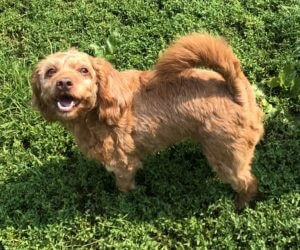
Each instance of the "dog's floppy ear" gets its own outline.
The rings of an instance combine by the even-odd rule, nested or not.
[[[121,119],[128,110],[128,108],[131,104],[132,97],[131,92],[128,88],[126,82],[122,82],[122,78],[117,70],[108,62],[100,58],[92,58],[93,67],[96,73],[98,89],[98,103],[99,111],[98,109],[100,119],[104,120],[108,125],[118,125]]]
[[[46,120],[51,121],[55,120],[54,119],[50,114],[48,110],[46,105],[41,98],[41,84],[40,79],[39,68],[37,65],[36,67],[33,71],[31,78],[32,96],[32,106],[38,110],[43,116]]]

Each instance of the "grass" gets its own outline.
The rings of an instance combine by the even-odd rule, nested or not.
[[[2,0],[0,4],[0,202],[0,241],[6,249],[217,249],[300,249],[299,227],[300,141],[300,100],[279,88],[269,88],[267,82],[278,75],[284,66],[291,63],[300,69],[299,62],[294,53],[296,44],[300,37],[300,5],[296,0],[245,1],[157,0],[118,1],[110,0],[81,1],[47,0],[18,1]],[[257,89],[257,96],[266,114],[264,139],[257,148],[253,169],[260,182],[260,190],[264,195],[253,209],[247,208],[240,214],[235,213],[233,203],[234,195],[230,187],[219,182],[212,173],[198,146],[186,141],[145,159],[145,168],[137,175],[138,189],[127,196],[116,191],[113,178],[100,166],[84,157],[78,150],[69,134],[57,124],[48,124],[30,107],[30,74],[35,63],[44,55],[73,46],[91,54],[95,53],[95,44],[99,49],[113,32],[119,32],[118,43],[111,58],[113,64],[120,70],[131,68],[146,69],[153,65],[159,53],[174,37],[194,31],[206,31],[225,36],[242,62],[245,72]]]

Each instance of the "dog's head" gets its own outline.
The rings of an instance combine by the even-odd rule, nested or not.
[[[54,121],[68,121],[84,117],[86,113],[92,110],[96,110],[100,118],[108,123],[113,124],[119,119],[126,105],[123,95],[120,88],[120,81],[118,77],[118,72],[107,62],[99,58],[95,58],[74,49],[71,49],[65,52],[59,52],[48,56],[39,62],[34,71],[32,77],[32,88],[33,92],[32,103],[42,114],[47,120]]]

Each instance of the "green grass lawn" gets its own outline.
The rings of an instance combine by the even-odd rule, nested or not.
[[[108,0],[0,0],[0,242],[7,249],[228,249],[300,249],[300,243],[300,125],[300,97],[291,94],[287,86],[291,83],[288,78],[281,79],[284,85],[270,89],[268,83],[272,77],[277,77],[287,63],[295,66],[295,75],[299,76],[300,67],[299,63],[300,5],[298,0],[247,0],[210,1],[198,0],[130,0],[126,1]],[[234,208],[234,193],[228,185],[223,184],[214,176],[198,146],[186,141],[148,158],[144,162],[145,167],[137,175],[138,189],[128,195],[122,194],[115,189],[113,177],[105,169],[81,154],[67,131],[57,124],[48,124],[30,106],[30,76],[34,64],[46,54],[73,47],[94,55],[113,31],[120,34],[111,61],[119,70],[132,68],[147,69],[153,65],[159,53],[177,36],[195,31],[206,31],[226,37],[241,60],[245,72],[257,90],[257,97],[265,112],[265,137],[257,148],[252,169],[260,182],[261,198],[254,208],[248,208],[238,215]]]

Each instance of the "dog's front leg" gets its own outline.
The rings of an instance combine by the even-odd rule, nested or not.
[[[114,171],[116,180],[116,185],[119,191],[124,192],[128,192],[134,189],[135,189],[135,178],[136,170],[120,169],[122,170]]]
[[[128,165],[123,165],[109,169],[115,174],[116,181],[116,185],[119,191],[124,192],[128,192],[134,189],[135,189],[135,176],[138,169],[141,168],[141,164],[139,160],[134,160],[127,164]]]

